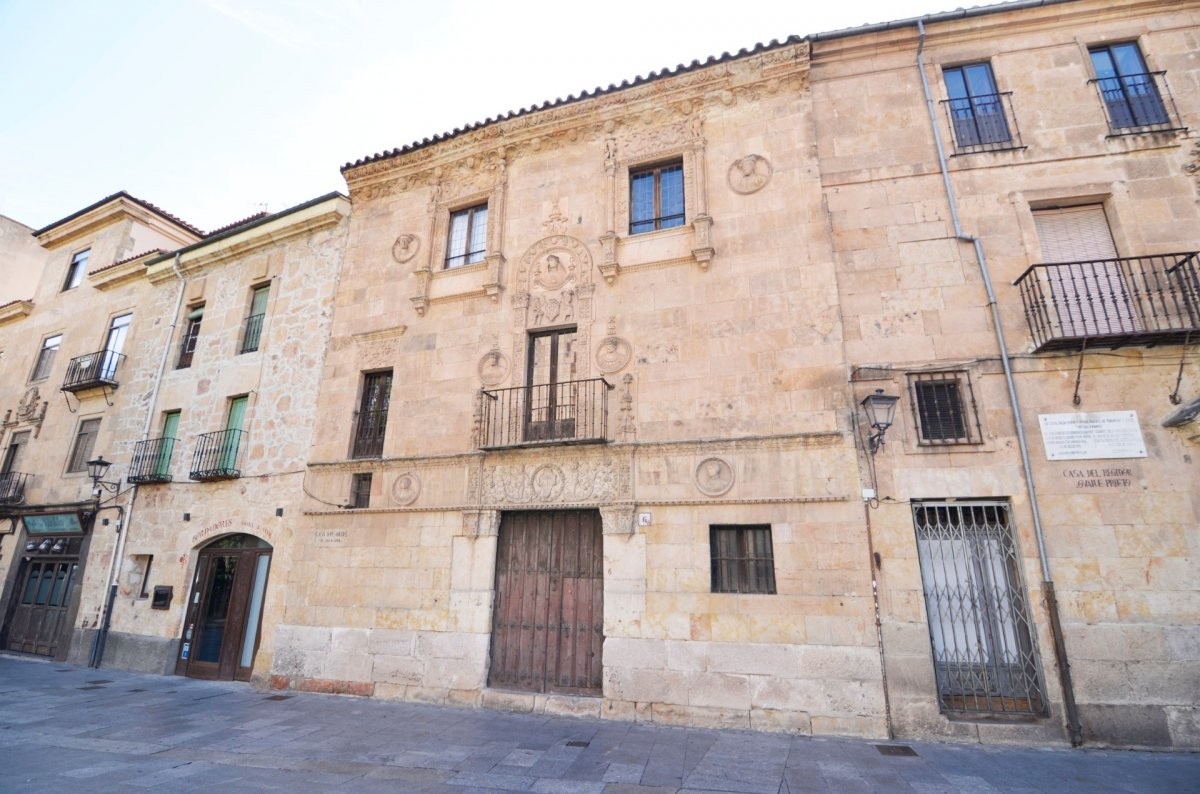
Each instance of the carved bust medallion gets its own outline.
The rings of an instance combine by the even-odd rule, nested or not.
[[[743,195],[756,192],[768,183],[772,174],[772,166],[766,158],[756,154],[749,154],[735,161],[730,167],[728,174],[728,182],[731,189],[735,192]]]
[[[392,255],[394,260],[399,263],[405,263],[411,260],[418,252],[420,248],[420,238],[413,234],[404,233],[398,236],[395,241],[392,247]]]
[[[710,457],[700,462],[696,469],[695,480],[697,488],[704,494],[712,497],[723,495],[731,489],[734,483],[734,471],[728,462],[720,458]]]

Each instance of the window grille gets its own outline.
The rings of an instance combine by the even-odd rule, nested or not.
[[[945,712],[1036,715],[1046,714],[1037,649],[1009,506],[1006,501],[927,501],[913,504],[914,523],[933,657],[939,705]]]
[[[977,408],[969,375],[966,371],[943,371],[923,373],[909,373],[910,404],[914,414],[919,445],[954,445],[983,443]]]
[[[370,504],[370,497],[373,477],[371,473],[356,473],[352,475],[351,490],[351,507],[359,509],[369,508]]]
[[[776,592],[773,562],[773,552],[770,525],[754,526],[710,526],[710,540],[712,593],[759,593],[772,594]]]

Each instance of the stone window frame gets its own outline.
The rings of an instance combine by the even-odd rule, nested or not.
[[[683,158],[679,156],[662,161],[654,162],[627,169],[629,199],[627,212],[628,222],[625,227],[630,237],[685,226],[687,222],[688,195]],[[677,216],[664,216],[662,206],[663,190],[662,173],[677,167],[680,173],[680,185],[683,201],[683,210],[677,222],[668,226],[662,223]],[[653,191],[655,208],[650,218],[634,218],[633,194],[634,182],[638,177],[652,173],[654,182]],[[635,231],[633,225],[653,222],[654,228]]]
[[[67,460],[65,473],[87,473],[87,461],[94,452],[95,444],[100,428],[101,417],[97,416],[79,418],[71,448],[71,452]]]
[[[709,545],[711,565],[711,592],[715,594],[755,594],[772,595],[777,593],[773,547],[772,525],[768,524],[715,524],[709,526]],[[766,568],[751,575],[749,566],[756,561],[765,562]],[[721,556],[719,551],[732,549],[735,554]],[[732,545],[722,542],[721,538],[732,539]],[[755,538],[763,539],[766,543],[755,543]],[[755,557],[755,551],[762,555]]]
[[[430,216],[428,258],[414,272],[418,285],[410,298],[418,317],[424,317],[433,298],[431,291],[432,282],[445,278],[453,278],[465,273],[482,273],[482,281],[477,290],[440,296],[441,299],[455,299],[480,295],[488,296],[493,302],[498,301],[503,276],[502,271],[505,259],[502,253],[503,239],[502,229],[507,182],[503,172],[491,186],[447,199],[441,197],[441,183],[437,184],[429,206]],[[488,216],[484,256],[481,260],[451,267],[446,267],[451,217],[455,212],[486,205]]]
[[[85,269],[90,256],[90,247],[74,252],[68,265],[65,277],[60,291],[65,292],[79,287],[82,283]]]
[[[29,378],[30,382],[45,381],[49,376],[58,352],[61,348],[63,337],[63,332],[56,332],[44,336],[32,370]],[[52,340],[56,342],[53,347],[48,347],[48,343]]]
[[[610,228],[600,239],[603,254],[597,268],[608,284],[612,285],[623,267],[647,264],[639,261],[622,266],[618,261],[619,246],[648,239],[677,236],[688,237],[690,257],[671,263],[694,262],[703,270],[707,270],[715,252],[711,242],[712,219],[708,212],[703,138],[696,136],[691,139],[624,157],[615,157],[616,141],[610,138],[606,146],[605,170],[608,174],[607,206]],[[684,219],[682,225],[631,234],[631,175],[641,170],[673,161],[680,161],[683,169]]]
[[[964,369],[955,370],[913,371],[906,373],[908,393],[913,419],[915,440],[918,447],[927,448],[974,446],[984,444],[979,412],[969,371]],[[925,431],[934,429],[934,419],[944,420],[943,409],[947,409],[950,414],[949,420],[955,425],[961,425],[962,433],[931,438]],[[922,384],[936,386],[950,386],[955,394],[952,398],[932,393]],[[934,405],[939,398],[952,399],[952,403],[945,405]]]

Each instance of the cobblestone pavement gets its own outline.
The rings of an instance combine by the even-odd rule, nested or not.
[[[260,692],[240,683],[212,682],[93,669],[0,655],[0,790],[29,792],[190,791],[201,789],[236,791],[472,792],[495,791],[643,793],[654,792],[931,792],[1200,791],[1200,754],[990,747],[904,741],[916,755],[884,754],[876,742],[695,729],[432,706],[313,694]]]

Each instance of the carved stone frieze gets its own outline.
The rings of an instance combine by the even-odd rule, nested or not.
[[[505,463],[484,466],[482,472],[472,473],[468,487],[484,506],[494,507],[513,506],[552,506],[558,504],[605,504],[626,498],[629,490],[629,476],[626,467],[615,458],[591,459],[576,458],[523,464]]]
[[[636,435],[636,426],[633,408],[634,401],[632,385],[635,377],[630,373],[626,373],[622,379],[622,389],[620,395],[620,402],[618,424],[618,438],[623,441],[633,441]]]

